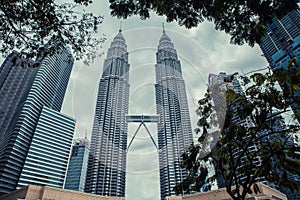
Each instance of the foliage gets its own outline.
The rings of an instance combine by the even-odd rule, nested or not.
[[[281,18],[287,14],[290,11],[298,8],[299,0],[267,0],[235,1],[217,0],[213,1],[209,0],[156,0],[152,1],[148,0],[110,0],[111,15],[119,17],[126,18],[132,15],[139,15],[143,20],[150,17],[150,11],[153,11],[160,15],[166,16],[168,22],[177,21],[179,25],[183,25],[188,28],[196,27],[200,23],[206,20],[214,22],[216,30],[222,30],[231,35],[231,42],[240,45],[247,43],[252,46],[256,43],[255,42],[259,43],[266,31],[264,27],[269,22],[275,17]]]
[[[294,191],[300,189],[296,181],[288,178],[292,174],[300,176],[300,147],[295,144],[293,140],[293,135],[300,129],[297,123],[285,124],[282,114],[288,113],[289,103],[286,101],[285,94],[279,90],[275,81],[276,75],[268,73],[264,74],[258,73],[251,75],[251,83],[247,77],[243,77],[246,88],[245,93],[237,92],[229,84],[223,97],[226,104],[226,113],[215,114],[223,110],[216,105],[214,89],[221,87],[210,86],[205,98],[199,101],[199,120],[197,132],[201,133],[198,144],[189,147],[183,156],[182,167],[186,168],[189,172],[188,178],[174,188],[175,192],[180,193],[183,191],[199,191],[206,184],[211,183],[217,176],[213,176],[208,179],[207,173],[203,168],[199,173],[199,169],[206,167],[201,164],[211,159],[214,163],[216,171],[222,178],[228,193],[234,200],[241,200],[246,198],[246,195],[258,192],[256,183],[262,179],[275,184],[280,187],[286,187]],[[220,138],[213,147],[209,143],[212,129],[216,126],[208,121],[223,115],[224,117],[224,123],[218,127],[220,130]]]
[[[81,6],[86,6],[93,2],[90,0],[76,0],[72,3],[63,3],[59,4],[52,0],[0,0],[0,52],[5,56],[9,54],[13,49],[18,49],[28,58],[33,58],[39,56],[44,56],[48,53],[52,53],[56,48],[46,48],[45,44],[52,40],[58,40],[60,41],[71,49],[72,53],[76,59],[85,59],[89,61],[93,60],[97,55],[97,49],[104,40],[104,38],[97,39],[93,36],[98,30],[98,26],[102,23],[103,17],[101,16],[95,16],[91,13],[88,13],[84,11],[79,11]],[[42,51],[44,55],[39,55]]]
[[[293,57],[286,67],[284,68],[273,69],[274,76],[279,83],[283,91],[284,96],[288,101],[291,105],[295,113],[295,117],[300,121],[300,94],[299,96],[300,90],[300,82],[299,78],[300,76],[300,72],[299,63],[296,57]]]

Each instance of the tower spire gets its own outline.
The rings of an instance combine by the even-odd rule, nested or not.
[[[164,22],[162,22],[163,33],[165,33],[165,29]]]
[[[120,21],[120,25],[119,32],[122,32],[122,21]]]

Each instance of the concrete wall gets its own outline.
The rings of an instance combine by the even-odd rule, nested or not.
[[[205,192],[189,195],[181,196],[177,196],[167,197],[164,199],[169,200],[200,200],[198,199],[205,200],[230,200],[231,198],[227,192],[226,193],[226,188],[221,188],[221,189]],[[272,188],[261,183],[258,183],[261,193],[257,194],[248,195],[246,199],[249,200],[262,200],[260,199],[269,200],[288,200],[285,194],[282,193]]]
[[[17,199],[36,200],[40,199],[55,200],[107,200],[125,200],[125,198],[123,197],[106,197],[87,193],[79,192],[71,190],[66,190],[58,188],[50,187],[46,186],[40,187],[42,186],[36,186],[30,185],[26,187],[15,191],[2,197],[0,197],[0,200],[13,200]]]

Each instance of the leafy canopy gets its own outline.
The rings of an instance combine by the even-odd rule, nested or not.
[[[288,188],[294,191],[299,190],[299,183],[294,179],[290,179],[291,174],[300,177],[300,147],[294,141],[294,137],[300,128],[298,122],[287,124],[281,114],[289,114],[289,104],[286,100],[286,94],[279,90],[275,79],[277,75],[266,73],[267,74],[256,73],[250,77],[252,81],[247,77],[241,77],[247,88],[244,93],[229,85],[226,85],[226,91],[221,93],[222,84],[217,84],[210,86],[204,99],[200,100],[198,109],[199,119],[197,132],[201,134],[199,138],[199,143],[193,146],[189,147],[183,155],[183,159],[181,166],[189,171],[188,177],[174,188],[176,193],[180,193],[183,191],[199,191],[212,185],[214,180],[219,177],[227,189],[228,194],[235,200],[244,200],[246,196],[258,191],[258,187],[256,183],[263,180],[273,183],[280,187]],[[213,176],[208,176],[207,162],[212,162],[215,168],[216,172]],[[218,139],[214,145],[210,143],[216,139]],[[217,102],[226,102],[221,105]]]
[[[94,36],[103,20],[103,16],[95,16],[91,13],[82,11],[81,6],[88,6],[93,0],[74,0],[74,2],[57,4],[54,0],[0,0],[0,52],[5,56],[9,54],[13,49],[19,49],[23,55],[29,58],[39,57],[42,52],[44,56],[48,53],[53,53],[56,48],[51,49],[45,48],[45,44],[52,40],[58,40],[70,48],[72,53],[76,59],[84,59],[91,62],[98,54],[97,49],[104,40],[105,38],[98,39]]]
[[[271,21],[274,17],[281,18],[287,14],[290,11],[298,8],[299,0],[247,0],[249,1],[241,0],[159,0],[110,0],[111,15],[123,18],[126,18],[132,15],[139,15],[143,20],[150,17],[150,11],[153,11],[160,15],[166,16],[168,22],[177,21],[179,25],[182,25],[188,28],[196,27],[200,23],[206,20],[213,22],[217,30],[222,30],[231,35],[231,42],[240,45],[247,43],[252,47],[256,42],[259,43],[262,37],[266,32],[264,26]]]

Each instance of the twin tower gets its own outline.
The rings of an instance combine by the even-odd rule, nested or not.
[[[129,78],[130,66],[128,62],[128,56],[127,47],[121,29],[118,34],[115,36],[107,53],[107,57],[104,63],[102,76],[100,80],[93,126],[86,184],[85,188],[85,192],[93,193],[105,196],[125,196],[126,164],[127,140],[127,133],[128,127],[125,116],[128,114],[129,94]],[[157,62],[155,66],[156,78],[155,90],[156,98],[156,110],[159,117],[157,126],[160,182],[160,187],[161,199],[174,194],[173,187],[182,181],[187,175],[187,171],[180,167],[181,156],[185,147],[193,143],[191,127],[185,84],[182,76],[181,65],[173,44],[163,29],[163,33],[159,41],[158,49],[156,54],[157,58]]]

